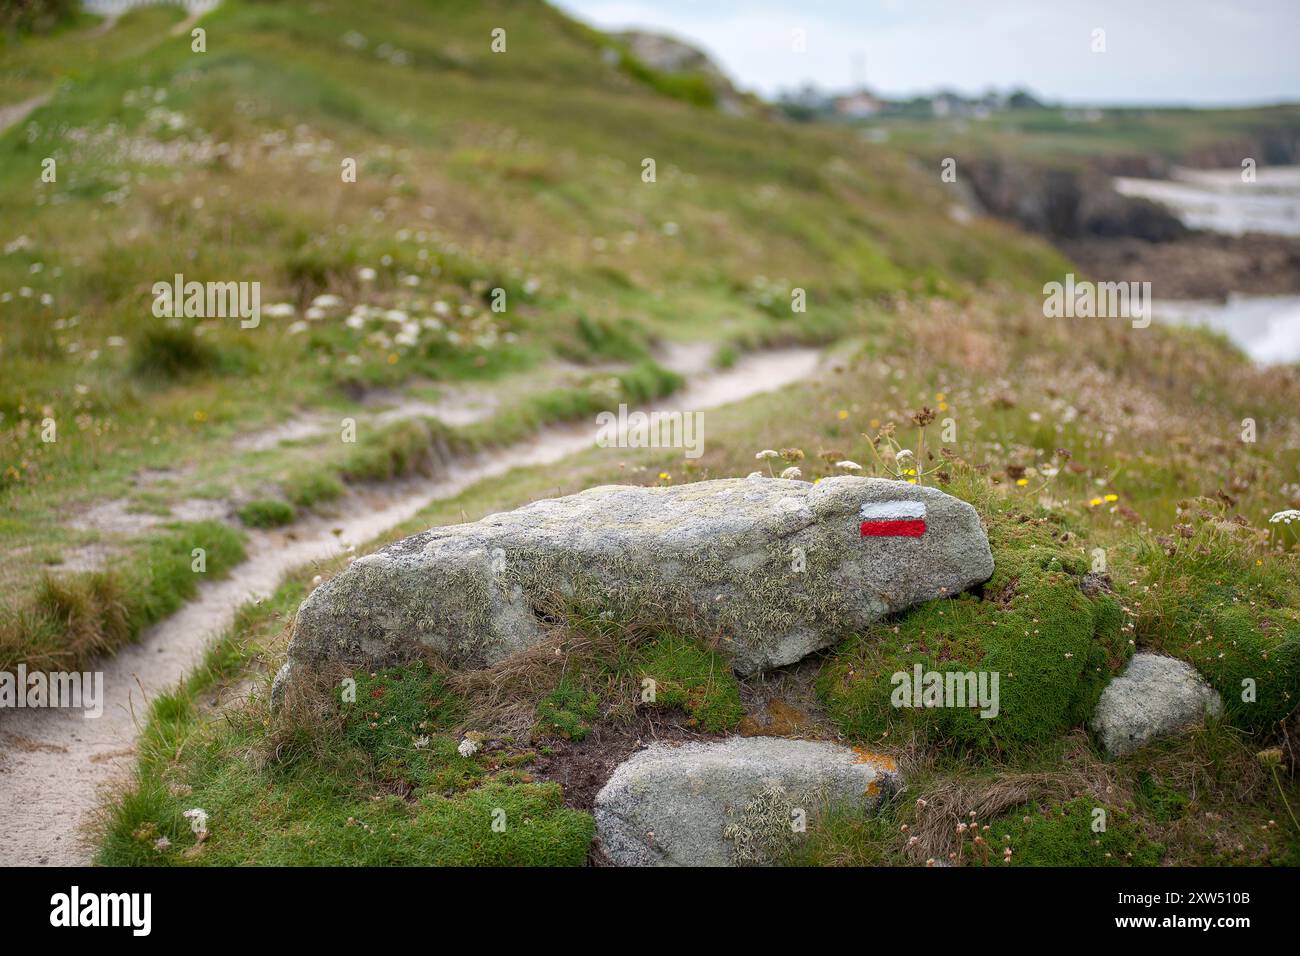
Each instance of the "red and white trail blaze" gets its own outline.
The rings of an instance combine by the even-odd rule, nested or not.
[[[924,503],[919,501],[892,501],[863,504],[860,511],[860,536],[865,537],[921,537],[926,531],[926,508]]]

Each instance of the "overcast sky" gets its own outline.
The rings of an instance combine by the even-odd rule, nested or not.
[[[1261,103],[1300,99],[1300,0],[855,0],[558,0],[559,7],[602,29],[641,27],[675,34],[707,50],[741,86],[767,95],[808,82],[840,89],[863,79],[871,89],[893,95],[947,88],[969,93],[1023,86],[1047,98],[1078,103]],[[1092,53],[1093,30],[1105,30],[1105,53]],[[806,53],[792,50],[794,30],[806,30]]]

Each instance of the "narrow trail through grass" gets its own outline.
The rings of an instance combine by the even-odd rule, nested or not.
[[[433,501],[453,497],[478,482],[503,475],[516,468],[551,464],[593,445],[593,431],[588,424],[547,428],[531,440],[449,467],[439,478],[406,483],[406,489],[381,506],[363,507],[341,521],[312,520],[287,531],[250,531],[247,561],[235,567],[228,579],[202,587],[199,598],[145,633],[139,642],[94,666],[104,672],[105,701],[103,716],[89,721],[74,709],[14,711],[0,725],[0,737],[10,749],[0,783],[0,865],[77,865],[91,861],[82,837],[95,809],[98,792],[133,762],[135,737],[152,698],[173,688],[198,664],[210,642],[230,626],[241,604],[269,596],[290,570],[361,548],[377,536],[409,519]],[[818,352],[810,349],[791,349],[742,357],[732,368],[710,375],[654,408],[700,410],[780,388],[810,376],[818,364]]]

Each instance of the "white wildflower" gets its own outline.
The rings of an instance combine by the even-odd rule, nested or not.
[[[1300,521],[1300,510],[1294,509],[1288,509],[1276,513],[1269,518],[1270,523],[1282,523],[1289,524],[1295,521]]]
[[[458,753],[463,757],[469,758],[479,750],[479,744],[467,736],[458,747]]]
[[[780,454],[776,451],[771,449],[766,449],[759,452],[755,456],[755,460],[773,459],[778,458]]]
[[[836,463],[836,467],[842,470],[853,472],[862,471],[862,465],[850,460],[844,460]]]
[[[200,842],[206,839],[208,834],[208,815],[206,811],[200,808],[193,808],[183,812],[183,817],[190,821],[191,829],[198,838]]]
[[[800,469],[794,465],[783,470],[780,474],[781,479],[797,480],[802,477],[802,473]]]

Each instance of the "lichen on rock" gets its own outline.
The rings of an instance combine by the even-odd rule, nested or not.
[[[662,627],[715,643],[742,675],[789,664],[884,616],[925,600],[952,595],[988,578],[994,568],[985,533],[972,506],[937,490],[878,479],[839,477],[812,483],[768,478],[726,479],[669,487],[605,486],[533,504],[474,523],[430,529],[355,561],[348,570],[313,592],[299,608],[289,658],[292,668],[334,663],[373,668],[405,663],[432,652],[454,667],[478,667],[498,662],[546,637],[546,618],[558,606],[596,608],[624,622]],[[865,504],[907,503],[927,515],[925,534],[915,537],[865,537],[858,526]]]

